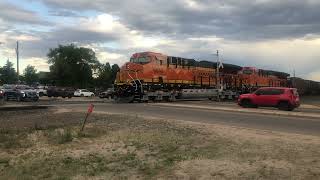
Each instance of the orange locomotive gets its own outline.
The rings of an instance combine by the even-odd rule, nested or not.
[[[181,58],[168,56],[158,53],[148,52],[140,53],[133,54],[129,62],[126,63],[121,69],[117,76],[116,81],[116,85],[130,84],[134,85],[133,81],[140,80],[144,84],[165,84],[173,86],[174,85],[196,85],[212,87],[216,85],[215,71],[214,67],[196,66],[196,61],[192,59]]]
[[[156,98],[161,94],[164,98],[177,97],[183,89],[218,89],[217,84],[222,84],[225,89],[232,90],[236,92],[252,89],[252,87],[270,86],[283,86],[286,80],[286,74],[280,77],[277,73],[270,74],[271,71],[258,70],[255,68],[250,68],[246,67],[242,68],[239,66],[229,64],[225,64],[218,77],[216,75],[216,63],[205,61],[197,61],[192,59],[163,55],[165,54],[150,52],[134,53],[129,62],[125,63],[121,68],[117,75],[115,85],[116,97],[127,98],[127,101],[131,101],[135,99],[142,99],[149,100],[144,95],[151,92],[158,92],[147,96]]]
[[[245,87],[250,88],[254,90],[260,87],[287,87],[288,85],[288,78],[290,75],[286,73],[259,69],[252,67],[243,67],[241,71],[238,72],[238,76],[240,81],[240,85]],[[250,89],[249,90],[246,91],[250,91]]]

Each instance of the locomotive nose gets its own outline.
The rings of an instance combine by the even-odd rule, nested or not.
[[[127,62],[124,66],[124,70],[131,71],[142,71],[143,70],[143,66],[140,64],[133,63],[131,62]]]

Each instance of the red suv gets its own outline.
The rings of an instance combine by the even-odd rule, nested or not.
[[[300,102],[299,95],[296,88],[281,88],[269,87],[267,88],[261,88],[251,94],[243,94],[239,96],[238,103],[239,105],[246,108],[253,107],[263,106],[270,107],[276,107],[280,109],[280,110],[284,110],[291,111],[300,106]]]

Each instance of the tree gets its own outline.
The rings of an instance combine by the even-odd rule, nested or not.
[[[37,73],[37,75],[39,79],[39,83],[44,85],[48,85],[52,83],[51,80],[50,76],[50,72],[43,72],[41,71]]]
[[[29,85],[33,85],[31,84],[38,82],[39,78],[37,72],[37,71],[34,66],[29,65],[25,68],[24,73],[24,78],[25,82]]]
[[[101,64],[97,72],[97,78],[95,79],[96,85],[96,86],[104,88],[109,88],[114,83],[116,76],[117,73],[120,69],[118,65],[116,64],[115,64],[111,66],[109,65],[111,64],[107,63],[105,64]]]
[[[91,84],[93,79],[92,74],[93,74],[93,70],[98,68],[100,64],[95,55],[95,53],[92,49],[80,47],[80,48],[72,44],[64,46],[60,44],[58,48],[49,50],[48,57],[49,58],[48,62],[50,65],[50,69],[51,75],[54,80],[56,85],[67,86],[72,86],[82,88],[84,88]]]
[[[113,64],[112,67],[112,81],[114,82],[116,78],[117,73],[120,71],[120,67],[116,64]]]
[[[8,59],[6,63],[1,69],[0,67],[0,83],[3,84],[13,84],[17,82],[18,78],[17,79],[17,74],[14,68],[13,67],[13,63],[11,63]]]
[[[112,71],[111,67],[109,63],[105,63],[107,64],[101,64],[99,68],[97,73],[98,77],[96,79],[96,86],[106,88],[111,87],[109,86],[113,83],[112,80]]]

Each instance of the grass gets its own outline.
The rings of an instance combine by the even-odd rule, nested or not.
[[[168,179],[196,179],[200,178],[208,179],[320,179],[320,143],[316,143],[292,141],[275,136],[269,139],[251,132],[250,137],[244,135],[232,136],[234,129],[226,128],[230,133],[217,129],[212,130],[198,125],[183,124],[183,125],[161,120],[148,120],[137,117],[114,115],[96,116],[86,127],[84,132],[79,132],[80,126],[69,125],[57,127],[34,125],[33,128],[19,131],[10,130],[0,131],[0,156],[0,172],[0,179],[89,179],[93,178],[104,179],[155,179],[159,178]]]
[[[64,144],[70,142],[72,142],[73,138],[74,138],[72,134],[72,130],[70,128],[66,128],[64,129],[60,128],[58,129],[54,129],[46,132],[45,136],[47,136],[49,143],[58,144]]]
[[[0,129],[0,148],[6,149],[19,148],[25,148],[30,146],[30,143],[27,138],[28,133],[24,131],[14,130],[10,130]]]

